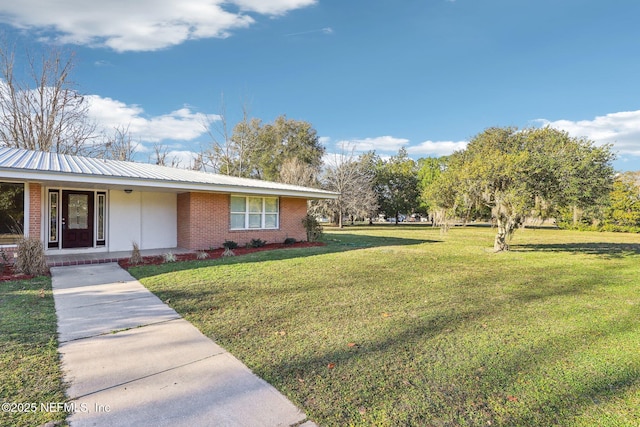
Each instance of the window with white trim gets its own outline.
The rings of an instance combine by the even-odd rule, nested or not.
[[[279,201],[277,197],[232,196],[231,195],[230,208],[231,223],[229,227],[233,230],[254,229],[277,229],[279,226]]]

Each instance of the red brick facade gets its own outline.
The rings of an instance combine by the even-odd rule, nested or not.
[[[248,243],[251,239],[261,239],[271,243],[281,243],[287,238],[293,238],[297,240],[306,240],[306,232],[302,224],[302,220],[307,212],[307,200],[302,198],[279,197],[279,228],[275,230],[263,230],[259,229],[245,230],[230,230],[230,195],[217,193],[202,193],[193,192],[177,194],[177,247],[195,250],[214,248],[219,248],[225,240],[232,240],[241,245]],[[38,183],[29,183],[28,196],[29,203],[28,216],[28,230],[29,236],[42,238],[42,186]],[[10,252],[7,248],[4,252]]]
[[[232,240],[241,245],[248,243],[251,239],[261,239],[271,243],[279,243],[290,237],[299,240],[306,240],[306,232],[301,222],[307,211],[307,203],[305,199],[281,197],[279,201],[279,230],[230,230],[230,195],[213,193],[182,193],[177,196],[177,242],[179,247],[196,250],[200,249],[219,248],[225,240]]]
[[[41,215],[42,211],[41,206],[42,193],[41,188],[41,184],[37,183],[29,183],[29,213],[28,211],[29,225],[28,232],[30,237],[41,238],[41,228],[42,222]]]

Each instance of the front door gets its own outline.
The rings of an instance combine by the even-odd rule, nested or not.
[[[94,192],[70,191],[62,191],[62,248],[69,248],[93,247],[94,243]]]

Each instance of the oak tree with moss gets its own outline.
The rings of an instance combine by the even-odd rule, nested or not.
[[[583,207],[595,203],[611,191],[613,180],[612,153],[609,146],[597,146],[587,139],[571,137],[568,133],[548,127],[519,130],[512,127],[491,127],[472,138],[466,149],[455,153],[451,156],[446,169],[428,190],[429,200],[442,211],[454,216],[462,208],[474,204],[489,207],[497,229],[494,245],[496,251],[509,250],[508,239],[528,216],[552,217],[558,207],[569,206]]]

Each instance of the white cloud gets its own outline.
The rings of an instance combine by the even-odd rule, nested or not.
[[[456,142],[452,141],[432,141],[428,140],[417,145],[411,146],[407,149],[408,153],[412,155],[429,156],[433,156],[438,157],[452,154],[455,151],[461,150],[465,149],[468,143],[467,141],[460,141]]]
[[[232,2],[237,5],[243,10],[269,15],[281,15],[286,13],[291,10],[309,6],[315,4],[318,0],[233,0]]]
[[[335,145],[338,147],[345,146],[353,148],[357,152],[364,152],[372,150],[386,152],[397,152],[399,149],[408,145],[409,141],[408,139],[401,138],[397,138],[390,136],[381,136],[372,138],[344,140],[340,141]]]
[[[640,110],[632,111],[612,113],[602,116],[598,116],[591,120],[585,120],[575,121],[563,120],[551,121],[544,119],[534,120],[542,126],[548,126],[566,131],[571,135],[577,137],[585,137],[599,144],[612,143],[614,151],[622,155],[640,156]]]
[[[166,114],[155,116],[148,116],[140,106],[127,104],[110,98],[105,98],[95,95],[91,95],[86,97],[89,103],[90,118],[96,122],[99,129],[111,135],[114,128],[124,128],[128,127],[132,140],[149,143],[168,141],[192,141],[206,133],[206,124],[219,119],[219,115],[194,112],[185,107]]]
[[[130,51],[151,51],[176,45],[192,39],[228,37],[233,30],[248,27],[256,21],[247,12],[273,16],[283,15],[289,11],[314,4],[316,0],[152,0],[71,0],[63,1],[22,0],[0,2],[0,21],[21,29],[35,30],[47,35],[53,33],[58,42],[107,47],[119,52]]]

